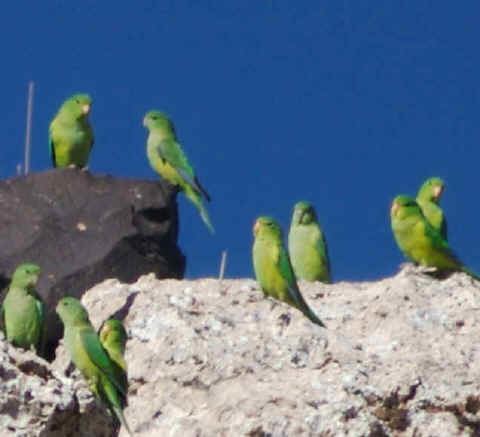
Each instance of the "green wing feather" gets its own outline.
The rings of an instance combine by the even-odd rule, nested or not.
[[[323,322],[319,319],[309,307],[305,301],[299,290],[287,251],[281,246],[279,254],[278,265],[281,274],[287,282],[289,296],[295,306],[308,318],[314,323],[320,325],[318,326],[326,327]]]
[[[210,197],[206,190],[201,186],[195,174],[193,169],[189,163],[187,158],[182,149],[181,145],[172,138],[166,138],[161,141],[156,148],[157,152],[161,158],[169,163],[170,165],[176,169],[184,181],[195,189],[199,193],[203,195],[207,201],[210,201]]]
[[[52,163],[54,167],[56,167],[56,163],[55,150],[51,133],[49,133],[49,150]]]
[[[431,242],[433,249],[440,251],[448,258],[453,262],[457,263],[459,267],[462,266],[462,263],[450,247],[448,243],[437,230],[430,225],[427,220],[422,217],[422,221],[424,225],[424,231],[426,238]]]
[[[117,389],[123,397],[126,397],[125,388],[121,381],[117,378],[114,367],[109,357],[103,348],[97,335],[93,329],[89,329],[87,330],[83,330],[80,334],[81,343],[89,357],[101,372],[106,375],[108,379]]]

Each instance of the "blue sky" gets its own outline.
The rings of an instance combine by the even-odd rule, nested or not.
[[[12,177],[23,155],[26,89],[28,80],[36,81],[32,166],[36,172],[50,167],[47,145],[47,126],[62,100],[74,92],[89,92],[94,100],[92,119],[96,141],[89,168],[94,172],[139,178],[156,178],[145,157],[146,132],[140,123],[145,112],[153,107],[167,111],[175,121],[179,137],[201,180],[214,199],[209,208],[217,233],[211,238],[194,209],[181,195],[181,246],[188,258],[187,277],[217,275],[221,250],[229,250],[227,276],[252,276],[250,253],[252,221],[260,214],[274,215],[287,230],[293,203],[304,198],[314,203],[328,239],[334,280],[373,279],[395,273],[402,258],[391,237],[388,213],[390,200],[399,192],[413,193],[427,176],[440,175],[447,183],[443,204],[448,217],[450,243],[469,267],[480,270],[480,243],[478,198],[480,145],[479,100],[480,57],[478,52],[480,3],[472,1],[453,2],[305,1],[248,0],[240,2],[176,1],[104,2],[60,2],[59,1],[5,3],[0,17],[2,62],[0,90],[4,103],[0,109],[1,177]]]

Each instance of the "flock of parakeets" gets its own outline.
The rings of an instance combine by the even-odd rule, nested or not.
[[[260,216],[253,226],[254,240],[252,254],[255,276],[265,295],[284,302],[298,309],[310,320],[321,327],[326,327],[303,299],[296,279],[331,283],[330,265],[326,241],[313,206],[307,202],[298,202],[294,208],[288,238],[288,250],[284,244],[282,230],[272,217]],[[125,428],[129,430],[123,415],[127,394],[127,366],[124,356],[127,334],[121,322],[114,319],[106,320],[97,334],[90,322],[87,311],[78,300],[72,297],[63,297],[55,308],[64,326],[64,342],[73,362],[83,375],[95,395],[102,400]],[[440,271],[463,271],[475,278],[480,279],[462,264],[448,245],[446,219],[438,203],[445,186],[440,178],[430,178],[423,184],[415,198],[404,195],[396,196],[391,207],[391,227],[398,246],[405,256],[417,264]],[[208,229],[213,233],[214,229],[202,200],[210,201],[210,196],[201,185],[178,140],[172,121],[162,112],[151,110],[145,115],[143,123],[149,132],[147,142],[147,157],[153,169],[167,181],[178,187],[195,206]],[[45,306],[34,289],[41,272],[39,266],[26,262],[16,268],[2,306],[0,321],[8,341],[18,347],[43,351]],[[54,167],[86,167],[94,141],[93,131],[88,118],[92,102],[87,94],[76,94],[63,103],[50,125],[49,132],[50,153]]]

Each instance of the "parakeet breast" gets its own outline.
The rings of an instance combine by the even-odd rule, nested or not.
[[[28,348],[32,345],[36,347],[40,339],[42,329],[40,317],[38,313],[35,299],[30,295],[8,292],[4,302],[5,314],[5,327],[8,339],[20,347]]]
[[[51,130],[51,136],[52,146],[54,149],[56,167],[65,167],[73,164],[80,167],[83,167],[87,165],[92,143],[92,135],[90,130],[84,126],[78,123],[68,127],[61,126]]]
[[[254,243],[253,254],[254,268],[257,280],[265,294],[266,294],[281,300],[285,300],[285,298],[288,294],[288,285],[286,280],[282,274],[278,264],[281,247],[277,244],[265,240],[261,238],[257,238]]]
[[[295,226],[291,229],[289,236],[289,251],[293,269],[298,277],[310,281],[316,281],[329,280],[329,275],[325,249],[320,231],[316,224],[309,225]]]

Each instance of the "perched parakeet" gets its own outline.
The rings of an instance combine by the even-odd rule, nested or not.
[[[127,338],[127,333],[121,321],[112,318],[105,321],[99,331],[99,337],[102,345],[106,351],[113,363],[117,366],[116,373],[119,381],[121,381],[124,387],[124,391],[127,392],[128,390],[127,365],[124,356]]]
[[[424,216],[418,203],[411,197],[404,195],[399,195],[393,201],[390,212],[391,216],[391,225],[395,240],[400,249],[406,257],[423,266],[430,267],[434,267],[440,271],[462,271],[470,275],[476,279],[479,279],[477,275],[464,266],[451,249],[448,244],[437,230],[433,228]]]
[[[182,149],[180,144],[177,139],[175,128],[171,120],[163,113],[155,110],[151,110],[145,116],[143,122],[144,126],[148,129],[149,133],[147,141],[147,156],[150,164],[154,170],[170,183],[179,187],[185,194],[188,199],[195,205],[198,210],[202,219],[211,233],[214,233],[214,229],[209,217],[208,212],[202,201],[202,196],[206,201],[210,201],[210,196],[202,186],[196,176],[194,171]]]
[[[425,217],[434,228],[439,231],[443,238],[447,241],[447,222],[443,212],[439,205],[440,198],[444,190],[444,184],[443,180],[437,177],[433,177],[426,180],[421,187],[417,195],[416,200],[420,207]]]
[[[44,330],[45,307],[35,289],[41,271],[39,266],[29,263],[25,263],[18,266],[14,273],[2,306],[2,319],[6,337],[13,345],[26,349],[30,349],[32,345],[39,354],[41,348]]]
[[[71,297],[63,297],[55,309],[64,325],[64,344],[71,357],[72,361],[84,376],[91,390],[98,398],[102,400],[125,428],[131,434],[123,413],[123,407],[126,403],[126,393],[123,381],[118,379],[116,367],[103,347],[89,319],[87,312],[78,299]]]
[[[54,167],[64,167],[73,166],[82,168],[87,166],[89,155],[94,142],[93,132],[88,117],[91,107],[92,101],[89,95],[83,94],[75,94],[64,102],[56,115],[52,121],[49,128],[49,139],[50,153]]]
[[[269,296],[287,303],[303,312],[305,316],[318,325],[325,327],[323,323],[313,312],[308,306],[302,296],[298,287],[288,254],[284,246],[281,228],[273,218],[262,216],[256,220],[253,230],[254,234],[253,254],[253,264],[256,278],[265,295]]]
[[[296,278],[303,279],[309,281],[319,281],[327,283],[331,283],[330,272],[330,266],[326,241],[324,235],[318,222],[316,212],[312,204],[308,202],[303,201],[297,203],[294,208],[288,239],[288,243],[289,255]]]
[[[109,319],[104,322],[99,331],[99,335],[102,345],[112,360],[121,368],[125,371],[127,370],[127,366],[124,357],[127,335],[126,331],[123,325],[119,320],[113,319]]]

